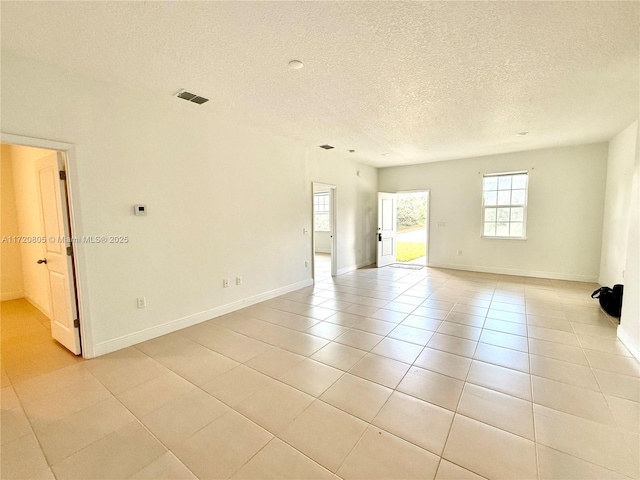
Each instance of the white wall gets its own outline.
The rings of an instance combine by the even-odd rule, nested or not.
[[[338,185],[339,229],[342,241],[338,261],[344,267],[371,259],[370,231],[376,182],[376,170],[336,159],[325,166],[318,163],[318,153],[293,140],[270,136],[249,128],[231,125],[215,114],[216,100],[200,106],[172,97],[170,92],[159,94],[130,90],[70,73],[20,57],[2,53],[2,132],[74,144],[69,167],[76,235],[127,235],[129,244],[77,244],[85,353],[89,356],[107,352],[201,321],[251,302],[310,284],[311,272],[303,263],[312,259],[311,238],[302,231],[311,228],[311,181],[324,181]],[[222,289],[222,279],[243,276],[243,285]],[[133,204],[147,204],[148,216],[133,216]],[[147,309],[136,309],[138,296],[147,296]],[[363,169],[365,176],[357,179],[356,170]]]
[[[1,244],[0,259],[0,297],[2,301],[22,298],[24,293],[20,244],[8,240],[19,235],[18,221],[14,191],[13,178],[13,171],[11,161],[10,147],[2,144],[0,155],[1,162],[0,175],[1,203],[1,215],[0,236],[3,240]],[[4,241],[6,236],[8,241]]]
[[[607,175],[607,191],[604,221],[603,242],[603,259],[600,283],[606,285],[617,283],[624,284],[623,306],[618,336],[640,361],[640,196],[640,125],[637,120],[610,141],[609,152],[609,163]]]
[[[375,263],[375,236],[377,217],[377,204],[378,172],[376,168],[355,163],[339,152],[329,151],[318,148],[312,148],[308,150],[309,174],[312,181],[336,186],[335,194],[337,225],[334,233],[337,237],[337,269],[340,274]]]
[[[10,150],[17,215],[20,235],[28,237],[41,237],[45,234],[43,225],[36,171],[36,162],[51,152],[42,149],[16,146],[11,146]],[[25,242],[20,244],[24,291],[24,296],[47,316],[51,317],[51,295],[48,274],[48,270],[41,265],[37,264],[37,260],[45,257],[45,243],[38,243]]]
[[[599,280],[600,285],[624,284],[623,273],[625,269],[628,235],[632,209],[631,194],[632,178],[636,154],[636,139],[638,123],[634,122],[616,136],[609,142],[607,172],[602,243],[602,251]]]
[[[584,281],[596,281],[599,273],[607,150],[607,143],[547,149],[401,167],[380,169],[379,190],[388,192],[431,189],[429,264],[434,266],[500,273]],[[482,174],[529,170],[527,240],[481,239]],[[457,256],[457,250],[462,250],[462,256]],[[444,223],[444,227],[438,227],[438,223]]]

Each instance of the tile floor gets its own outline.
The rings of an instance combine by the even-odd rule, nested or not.
[[[324,280],[331,278],[331,255],[329,254],[316,252],[314,256],[314,277],[316,282]]]
[[[83,361],[67,354],[50,341],[45,320],[23,300],[2,303],[2,478],[160,479],[169,478],[257,478],[586,479],[638,478],[640,459],[640,365],[615,337],[615,326],[588,296],[595,285],[432,269],[412,270],[388,268],[359,270],[100,358]]]

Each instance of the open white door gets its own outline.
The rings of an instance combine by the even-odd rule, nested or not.
[[[397,212],[395,194],[378,192],[378,223],[377,236],[377,267],[385,266],[396,262],[396,218]]]
[[[36,165],[36,169],[45,236],[47,240],[45,247],[45,258],[38,260],[41,267],[47,269],[51,295],[51,327],[52,337],[76,355],[81,353],[80,335],[77,312],[76,295],[71,252],[66,249],[72,245],[66,240],[70,240],[70,232],[67,206],[66,189],[64,183],[64,163],[58,153],[54,152],[39,160]]]

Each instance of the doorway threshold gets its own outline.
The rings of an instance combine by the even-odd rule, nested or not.
[[[395,268],[400,268],[414,270],[420,270],[426,267],[422,265],[411,264],[395,263],[388,266]]]

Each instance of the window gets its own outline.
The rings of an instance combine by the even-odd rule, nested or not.
[[[483,237],[496,238],[515,238],[522,239],[526,238],[526,211],[528,179],[528,172],[515,172],[511,173],[484,175],[483,180]]]
[[[314,193],[314,231],[330,231],[329,212],[329,192],[322,192],[320,193]]]

